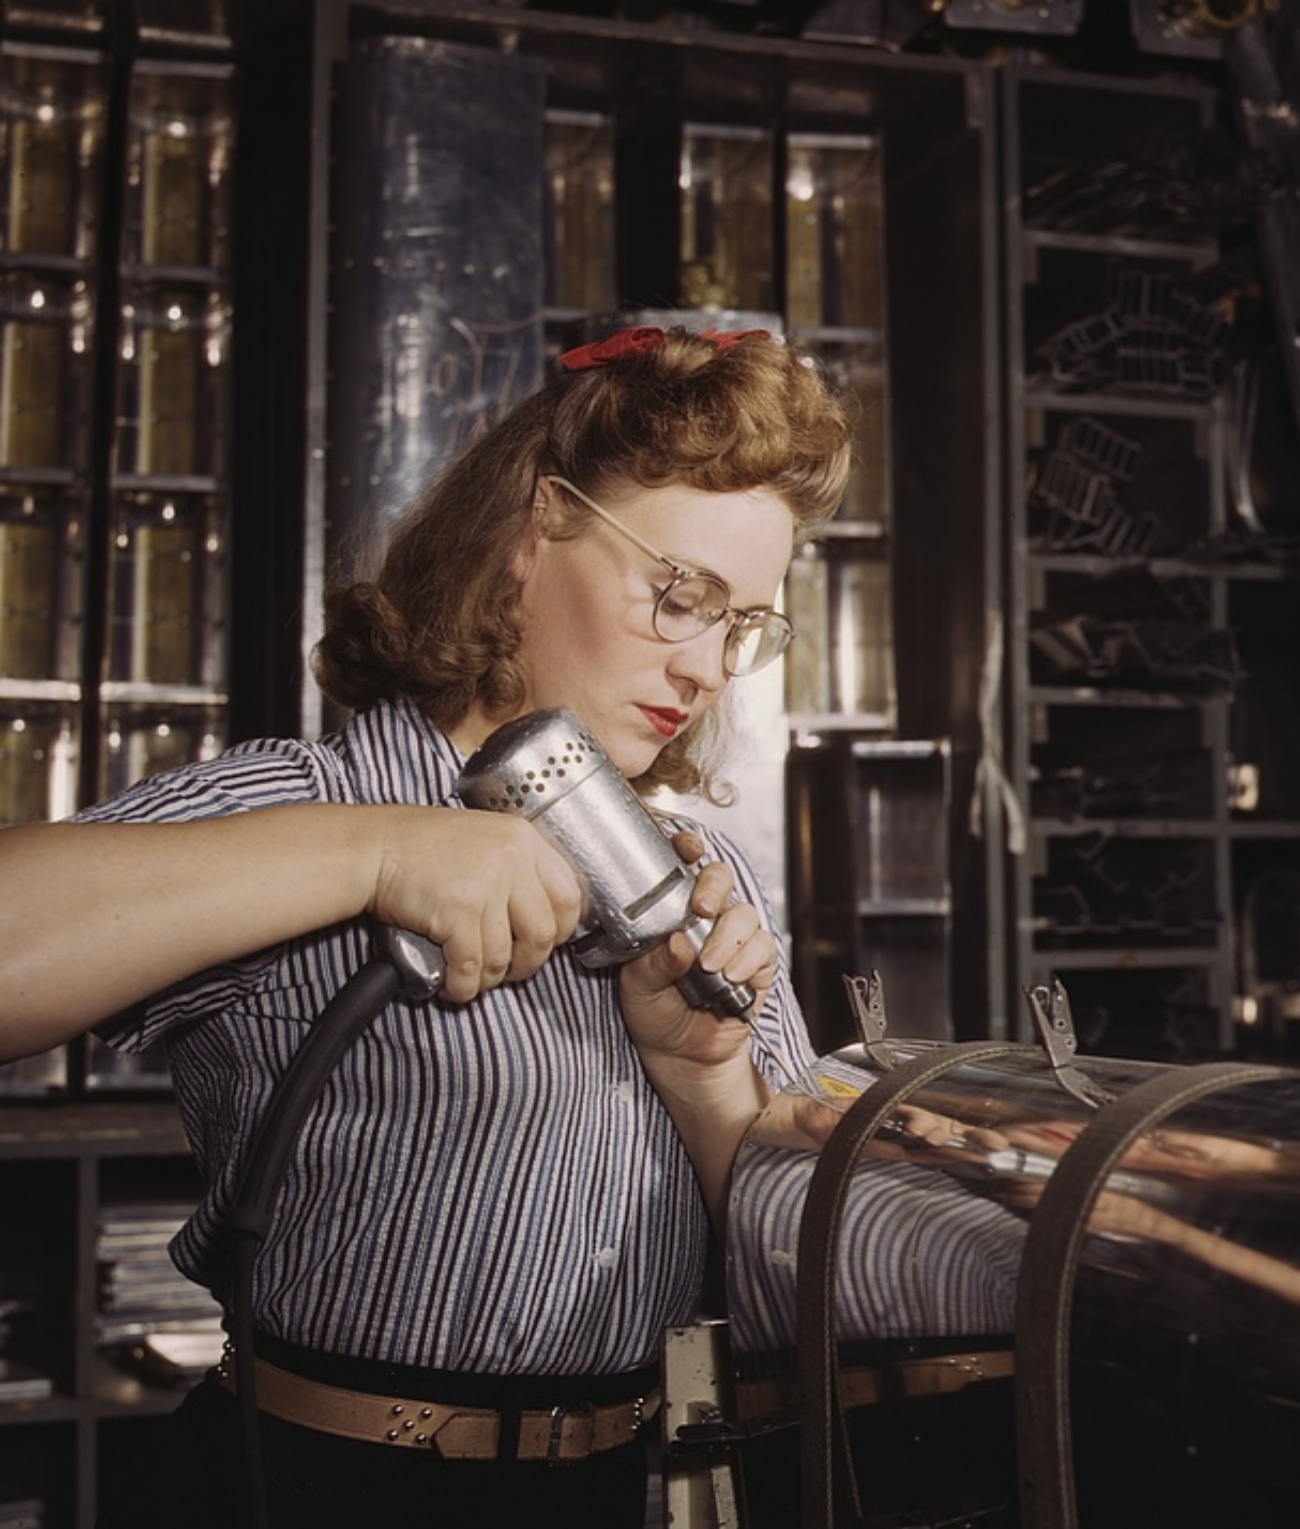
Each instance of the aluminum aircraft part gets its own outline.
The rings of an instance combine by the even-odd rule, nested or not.
[[[1082,1525],[1275,1528],[1300,1516],[1300,1072],[1263,1068],[1268,1076],[1226,1086],[1175,1109],[1136,1136],[1105,1173],[1085,1221],[1070,1319],[1075,1473]],[[971,1524],[1017,1525],[1014,1403],[1017,1301],[1022,1254],[1046,1189],[1076,1143],[1141,1085],[1181,1069],[1148,1062],[1070,1056],[1068,1089],[1047,1055],[1029,1046],[990,1060],[959,1064],[897,1105],[854,1163],[834,1249],[836,1366],[864,1513],[964,1511]],[[728,1216],[727,1285],[737,1426],[768,1454],[766,1465],[746,1459],[748,1529],[765,1529],[790,1512],[797,1459],[774,1463],[800,1412],[798,1248],[809,1188],[823,1148],[856,1100],[891,1074],[859,1044],[821,1058],[797,1089],[778,1094],[748,1133],[736,1161]],[[932,1042],[893,1039],[894,1068],[933,1049]]]

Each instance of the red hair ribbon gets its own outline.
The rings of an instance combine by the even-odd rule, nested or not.
[[[577,371],[647,354],[659,348],[668,337],[663,329],[651,326],[640,326],[617,331],[605,339],[568,350],[558,357],[559,364],[568,371]],[[747,336],[770,338],[770,332],[760,329],[719,332],[708,328],[697,337],[710,341],[720,352]]]
[[[700,338],[710,340],[719,351],[724,351],[736,342],[749,337],[771,338],[770,332],[764,329],[751,329],[719,332],[709,328],[700,334]]]

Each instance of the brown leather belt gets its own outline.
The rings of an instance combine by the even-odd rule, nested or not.
[[[254,1362],[258,1409],[282,1420],[332,1435],[368,1442],[436,1450],[444,1459],[495,1460],[501,1451],[502,1415],[495,1410],[360,1392],[306,1379],[260,1358]],[[575,1462],[630,1442],[657,1412],[661,1401],[657,1390],[625,1403],[601,1407],[579,1404],[520,1413],[516,1459],[557,1464]],[[224,1365],[217,1372],[221,1384],[232,1393],[236,1389],[232,1365]]]
[[[1014,1373],[1015,1363],[1012,1349],[979,1352],[961,1351],[946,1355],[900,1359],[880,1368],[852,1367],[840,1372],[840,1398],[843,1406],[850,1409],[875,1405],[891,1397],[921,1397],[949,1394],[981,1382],[1006,1378]],[[750,1419],[777,1414],[790,1399],[779,1381],[756,1381],[737,1383],[737,1405],[743,1418]]]

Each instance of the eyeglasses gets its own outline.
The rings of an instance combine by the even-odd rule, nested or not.
[[[683,567],[668,558],[562,476],[547,475],[547,481],[571,494],[639,549],[671,572],[672,578],[656,596],[652,620],[656,636],[669,643],[685,642],[725,620],[731,624],[723,648],[723,667],[729,677],[739,677],[753,673],[780,657],[796,634],[784,615],[768,607],[742,609],[732,606],[730,585],[716,575]]]

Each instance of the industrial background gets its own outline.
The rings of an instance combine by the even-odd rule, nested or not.
[[[746,697],[752,749],[735,764],[740,801],[726,819],[771,883],[817,1050],[829,1054],[860,1033],[844,979],[874,973],[890,1032],[936,1042],[1033,1040],[1042,993],[1060,980],[1082,1054],[1166,1064],[1300,1060],[1300,7],[1291,0],[883,0],[460,4],[426,0],[36,0],[0,6],[0,825],[61,816],[143,775],[263,733],[318,733],[334,722],[307,675],[324,578],[435,463],[537,382],[556,354],[620,320],[769,328],[814,353],[860,400],[858,470],[838,519],[793,565],[783,597],[799,641]],[[0,1524],[91,1529],[101,1482],[137,1458],[216,1328],[210,1301],[174,1275],[164,1247],[195,1193],[161,1058],[125,1059],[87,1042],[0,1072]]]

